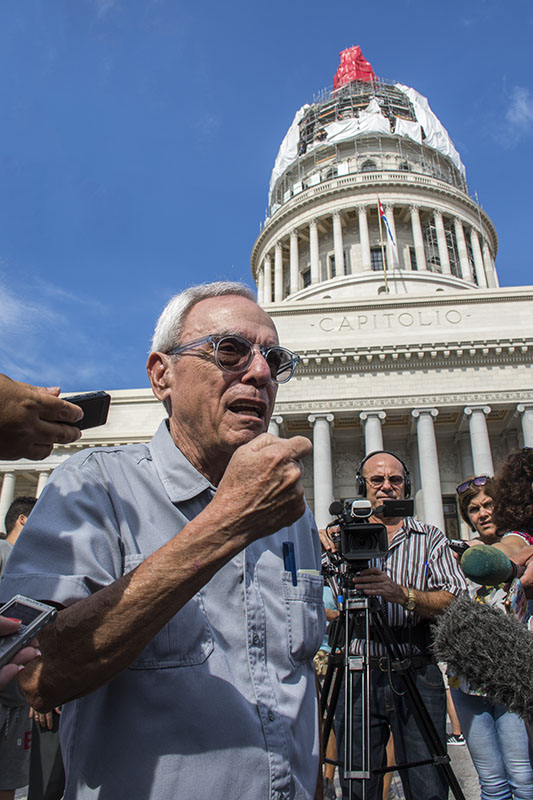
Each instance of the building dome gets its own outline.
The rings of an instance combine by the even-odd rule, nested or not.
[[[334,79],[334,89],[323,92],[312,103],[300,107],[281,144],[270,179],[268,215],[252,254],[252,271],[264,303],[323,297],[342,299],[387,294],[425,294],[432,291],[474,290],[498,285],[494,262],[497,246],[496,232],[489,218],[468,193],[464,165],[446,129],[432,111],[426,98],[408,86],[379,79],[357,46],[341,52],[341,63]]]

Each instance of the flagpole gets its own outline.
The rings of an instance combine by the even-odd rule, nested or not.
[[[379,196],[377,199],[377,207],[379,224],[380,236],[380,240],[382,255],[384,277],[385,293],[389,293],[388,283],[387,276],[387,269],[385,251],[382,232],[382,225],[380,205]]]

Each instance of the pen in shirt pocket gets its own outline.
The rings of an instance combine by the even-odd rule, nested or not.
[[[297,575],[294,544],[293,542],[288,541],[283,543],[283,553],[284,567],[285,571],[290,572],[292,577],[292,585],[297,587]]]

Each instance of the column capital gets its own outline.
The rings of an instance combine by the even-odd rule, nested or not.
[[[316,217],[310,219],[308,224],[311,226],[313,225],[316,226],[318,221]]]
[[[366,410],[368,411],[363,411],[359,413],[359,418],[362,422],[366,422],[367,419],[371,417],[376,417],[382,421],[386,418],[386,412],[382,410]]]
[[[334,422],[334,414],[327,412],[318,412],[308,416],[308,420],[311,425],[314,425],[315,422],[320,419],[325,419],[329,423]]]
[[[298,230],[297,228],[293,228],[290,232],[290,237],[293,238],[297,237],[298,235]]]
[[[416,212],[420,212],[421,209],[421,205],[416,203],[412,203],[410,204],[409,205],[409,209],[411,213]]]
[[[420,408],[418,409],[414,409],[410,412],[413,418],[417,419],[423,415],[428,414],[435,419],[438,415],[438,409],[434,408]]]
[[[275,250],[281,250],[282,246],[281,240],[278,240],[275,244]]]
[[[487,417],[491,412],[491,407],[487,405],[479,406],[468,406],[464,408],[464,412],[465,416],[471,416],[474,412],[478,411],[483,412]]]
[[[333,218],[341,219],[341,212],[337,209],[335,209],[332,214]]]
[[[365,204],[361,203],[355,205],[356,210],[360,213],[364,213],[366,214],[368,206],[368,204]]]
[[[435,218],[440,219],[442,219],[443,215],[443,214],[440,210],[436,209],[433,210],[433,211]]]
[[[269,421],[274,422],[278,425],[282,425],[284,420],[283,416],[279,415],[272,415],[271,420]]]
[[[521,403],[517,404],[515,413],[519,415],[523,415],[526,411],[530,411],[533,410],[533,402],[529,403]]]

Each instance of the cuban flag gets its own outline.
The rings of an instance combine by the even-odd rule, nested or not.
[[[382,205],[380,200],[378,197],[378,205],[380,217],[382,221],[385,225],[392,243],[395,247],[395,242],[387,219]]]

